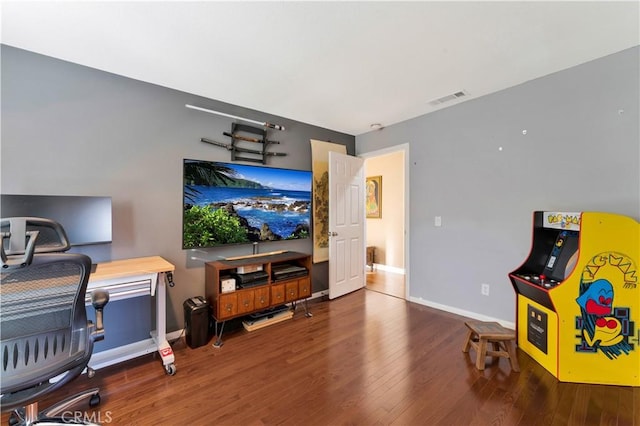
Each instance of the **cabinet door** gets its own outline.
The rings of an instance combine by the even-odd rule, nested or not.
[[[271,295],[272,305],[277,306],[285,303],[285,289],[284,284],[277,284],[271,286]]]
[[[254,290],[245,290],[236,292],[238,297],[238,314],[246,313],[250,312],[254,310],[254,302],[255,294]]]
[[[255,297],[254,304],[256,310],[262,310],[267,308],[270,304],[269,287],[255,288]]]
[[[301,278],[299,281],[299,292],[298,297],[301,298],[307,298],[311,296],[311,284],[310,279],[311,278],[307,277],[305,278]]]
[[[285,283],[285,287],[286,295],[285,299],[287,302],[292,301],[298,299],[298,280],[290,282]]]
[[[219,295],[219,301],[218,320],[221,320],[237,315],[238,311],[238,302],[237,295],[234,291],[234,293],[224,294]]]

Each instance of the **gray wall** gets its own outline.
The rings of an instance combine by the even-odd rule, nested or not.
[[[493,94],[462,103],[373,132],[356,137],[356,150],[359,155],[405,143],[409,144],[410,248],[409,261],[410,297],[515,323],[515,294],[506,275],[521,265],[529,253],[531,242],[532,212],[536,210],[589,211],[615,212],[640,220],[640,133],[639,128],[640,48],[636,47]],[[490,283],[490,297],[480,295],[481,283]],[[442,227],[434,227],[434,216],[442,216]]]
[[[95,262],[142,256],[159,255],[176,265],[175,286],[168,291],[168,331],[183,327],[183,301],[189,297],[204,294],[204,260],[251,253],[251,245],[194,252],[182,250],[182,162],[184,158],[223,161],[230,161],[230,153],[224,149],[200,142],[201,137],[228,142],[221,132],[230,131],[233,120],[185,108],[185,104],[191,104],[240,116],[285,125],[286,131],[271,131],[268,137],[281,141],[271,150],[286,152],[287,157],[269,157],[268,166],[311,170],[310,139],[327,140],[347,146],[348,153],[355,154],[355,140],[353,136],[254,111],[100,71],[3,45],[1,51],[2,104],[1,193],[61,195],[105,195],[113,198],[113,243],[105,246],[84,247],[78,250],[90,255]],[[312,240],[261,244],[260,251],[288,249],[312,253]],[[315,265],[313,276],[313,292],[327,289],[327,262]]]

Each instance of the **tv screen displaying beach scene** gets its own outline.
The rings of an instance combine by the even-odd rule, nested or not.
[[[209,161],[184,159],[183,167],[183,249],[214,247],[231,244],[249,244],[262,242],[310,238],[311,191],[312,175],[311,171],[298,170]]]

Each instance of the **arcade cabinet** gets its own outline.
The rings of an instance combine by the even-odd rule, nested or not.
[[[561,381],[600,384],[640,386],[640,292],[638,266],[640,262],[640,224],[632,218],[610,213],[584,212],[549,212],[535,211],[533,217],[533,236],[531,252],[523,265],[508,275],[516,293],[517,313],[516,329],[518,346]]]

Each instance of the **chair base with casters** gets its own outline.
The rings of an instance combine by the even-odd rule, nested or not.
[[[35,402],[23,408],[14,410],[9,419],[9,423],[11,426],[36,424],[40,425],[47,422],[55,424],[63,423],[66,424],[79,424],[91,425],[94,423],[86,422],[81,422],[71,416],[64,415],[74,407],[76,407],[84,400],[89,399],[89,407],[97,407],[100,403],[99,388],[92,388],[71,396],[42,411],[38,412],[38,402]]]

